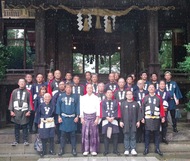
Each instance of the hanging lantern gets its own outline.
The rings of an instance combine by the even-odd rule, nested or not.
[[[95,28],[97,29],[101,29],[102,27],[101,28],[100,16],[96,16],[96,23]]]

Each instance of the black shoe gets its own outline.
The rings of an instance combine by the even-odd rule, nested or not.
[[[113,154],[116,154],[118,156],[122,155],[117,151],[113,151]]]
[[[64,153],[64,149],[61,149],[59,153],[58,152],[58,156],[62,156]]]
[[[49,153],[51,155],[56,155],[56,153],[54,151],[50,150]]]
[[[41,158],[45,157],[44,156],[44,152],[41,152],[40,155]]]
[[[178,132],[177,128],[173,128],[173,132],[179,133]]]
[[[73,149],[72,151],[72,155],[74,156],[78,156],[77,155],[76,149]]]
[[[159,150],[161,149],[156,149],[155,152],[156,153],[160,155],[161,156],[163,156],[163,153]]]
[[[108,153],[109,152],[104,152],[103,154],[105,157]]]
[[[149,152],[149,150],[147,149],[145,149],[143,155],[147,155]]]
[[[163,137],[162,141],[163,143],[168,144],[168,142],[165,137],[164,139]]]

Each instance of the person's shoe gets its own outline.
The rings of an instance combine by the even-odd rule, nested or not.
[[[179,133],[178,132],[177,128],[173,128],[173,132]]]
[[[137,153],[135,149],[132,149],[131,152],[132,155],[135,156],[137,155]]]
[[[122,155],[117,151],[113,151],[113,154],[116,154],[118,156]]]
[[[97,152],[91,152],[92,157],[93,156],[96,156],[97,154]]]
[[[11,146],[15,146],[19,144],[18,143],[16,140],[15,142],[11,143]]]
[[[161,156],[163,156],[163,153],[159,150],[161,149],[156,149],[155,152],[156,153],[160,155]]]
[[[61,149],[59,153],[58,152],[58,156],[62,156],[64,153],[64,149]]]
[[[87,156],[89,153],[90,152],[83,152],[83,156]]]
[[[125,156],[128,156],[129,155],[129,151],[127,149],[124,153]]]
[[[24,146],[29,146],[29,143],[26,141],[24,141]]]
[[[40,152],[40,157],[43,158],[44,156],[44,152]]]
[[[147,155],[149,153],[148,149],[145,149],[143,153],[143,155]]]
[[[72,151],[72,155],[74,156],[78,156],[77,155],[76,149],[73,149]]]
[[[51,155],[56,155],[56,153],[54,151],[50,150],[49,153]]]
[[[163,137],[162,141],[163,143],[168,144],[168,142],[165,137],[164,139]]]
[[[109,152],[104,152],[103,154],[105,157],[108,153]]]

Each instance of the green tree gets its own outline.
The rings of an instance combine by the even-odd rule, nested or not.
[[[9,63],[11,53],[10,52],[7,47],[5,47],[1,42],[0,45],[0,80],[2,80],[6,72],[8,61]]]

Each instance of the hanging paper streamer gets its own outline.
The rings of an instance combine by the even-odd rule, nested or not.
[[[112,20],[112,25],[114,31],[115,29],[116,16],[114,15],[111,16]]]
[[[89,28],[92,28],[92,18],[91,14],[88,14],[88,24]]]
[[[78,29],[80,32],[83,28],[83,23],[82,18],[83,20],[82,15],[83,14],[79,13],[77,15],[78,19],[77,17],[78,25],[77,23],[78,27]]]
[[[106,33],[112,33],[112,27],[111,22],[112,24],[111,20],[112,19],[108,17],[107,19],[107,23],[105,24],[107,24],[105,30]]]
[[[107,25],[108,17],[106,14],[104,17],[104,31],[106,32]]]

